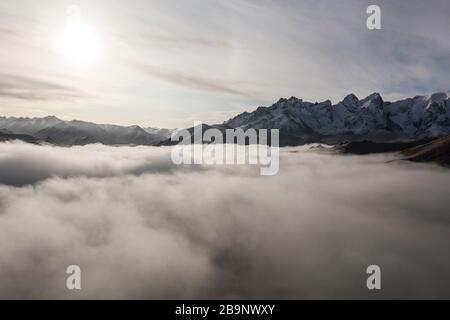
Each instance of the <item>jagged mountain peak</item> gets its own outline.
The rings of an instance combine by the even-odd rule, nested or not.
[[[360,106],[363,107],[367,107],[371,105],[369,104],[374,104],[377,106],[382,106],[384,101],[379,93],[376,92],[371,94],[365,98],[359,101]]]
[[[377,100],[382,99],[381,95],[379,95],[381,94],[377,92],[373,92],[373,93],[369,95],[364,99]]]
[[[430,101],[433,102],[441,103],[449,98],[449,92],[439,92],[432,94],[430,97]]]
[[[342,102],[346,107],[355,108],[358,106],[359,100],[357,96],[355,94],[351,93],[344,98]]]

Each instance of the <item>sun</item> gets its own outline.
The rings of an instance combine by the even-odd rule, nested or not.
[[[77,6],[70,6],[67,10],[67,20],[64,28],[59,37],[58,46],[61,53],[68,58],[71,63],[77,65],[87,65],[92,63],[98,58],[99,52],[99,40],[94,28],[93,28],[81,18],[81,9]]]

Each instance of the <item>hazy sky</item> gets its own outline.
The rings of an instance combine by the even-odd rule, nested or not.
[[[104,123],[133,124],[170,127],[189,126],[196,119],[211,123],[222,122],[238,112],[253,109],[260,105],[268,105],[282,97],[295,96],[313,101],[331,98],[335,103],[351,92],[363,97],[374,91],[382,93],[387,100],[450,89],[449,81],[450,59],[450,2],[446,0],[421,1],[415,0],[386,1],[248,0],[133,0],[128,1],[96,0],[63,1],[59,0],[17,0],[0,2],[0,115],[35,116],[55,115],[65,119],[80,119]],[[382,10],[382,30],[371,31],[366,28],[367,4],[379,4]],[[74,4],[81,8],[81,23],[84,33],[67,33],[68,7]],[[78,54],[89,58],[79,62]]]

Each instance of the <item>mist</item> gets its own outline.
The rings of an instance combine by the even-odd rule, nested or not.
[[[257,166],[174,166],[170,159],[170,148],[90,146],[68,148],[15,143],[0,143],[0,299],[167,299],[311,299],[450,298],[450,225],[448,188],[450,184],[450,171],[431,164],[417,164],[396,160],[395,155],[361,156],[335,155],[311,151],[308,146],[280,149],[280,172],[274,176],[261,176]],[[66,290],[66,267],[73,264],[80,265],[82,273],[82,291]],[[382,291],[369,291],[366,286],[366,268],[374,263],[382,269]]]

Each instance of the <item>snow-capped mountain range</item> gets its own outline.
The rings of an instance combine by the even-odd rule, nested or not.
[[[450,134],[450,92],[441,92],[426,96],[418,96],[394,102],[384,101],[378,92],[360,100],[353,94],[348,95],[340,102],[334,105],[329,100],[318,103],[307,102],[297,98],[281,99],[270,107],[260,107],[252,112],[245,112],[215,127],[223,130],[228,128],[280,129],[280,145],[296,145],[315,142],[324,142],[335,143],[358,140],[387,141],[404,139],[415,140],[445,136]],[[65,121],[53,116],[42,118],[32,118],[0,117],[0,134],[9,135],[27,135],[37,139],[59,144],[72,145],[82,145],[92,143],[116,144],[155,145],[167,145],[173,130],[168,129],[144,128],[137,126],[128,127],[79,121]]]
[[[168,129],[142,128],[138,126],[129,126],[129,127],[106,124],[98,124],[76,120],[66,121],[60,119],[53,116],[49,116],[44,118],[32,118],[0,117],[0,133],[20,135],[28,135],[38,139],[59,144],[70,145],[83,145],[91,143],[116,144],[154,145],[170,137],[172,131]]]
[[[238,115],[223,124],[232,128],[279,129],[281,134],[287,135],[293,140],[317,142],[325,140],[352,140],[363,139],[372,140],[419,139],[443,136],[450,134],[450,92],[442,92],[426,96],[418,96],[394,102],[384,102],[379,93],[374,93],[365,98],[360,100],[353,94],[348,95],[340,102],[334,105],[329,100],[318,103],[306,102],[298,98],[281,99],[270,107],[260,107],[255,111],[250,113],[246,112]]]

